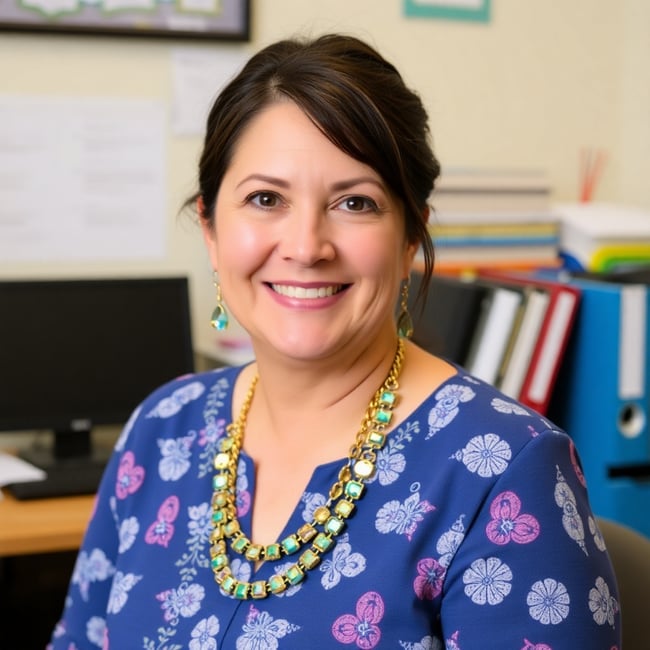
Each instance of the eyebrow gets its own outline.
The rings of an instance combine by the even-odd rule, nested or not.
[[[383,191],[386,191],[384,184],[379,180],[371,176],[360,176],[342,180],[335,183],[330,187],[334,191],[343,191],[364,183],[369,183],[374,185]],[[246,177],[235,186],[238,187],[250,181],[254,180],[259,181],[284,188],[288,188],[291,184],[284,179],[263,174],[253,173]]]

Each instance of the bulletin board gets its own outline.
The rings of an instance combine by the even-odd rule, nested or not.
[[[164,38],[194,38],[215,40],[249,41],[250,21],[250,0],[3,0],[0,4],[0,30],[75,34],[145,36]]]

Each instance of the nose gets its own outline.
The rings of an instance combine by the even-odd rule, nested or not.
[[[303,266],[312,266],[318,262],[331,260],[335,255],[335,247],[332,238],[332,229],[325,212],[314,208],[293,209],[285,221],[284,227],[279,246],[283,259],[292,260]]]

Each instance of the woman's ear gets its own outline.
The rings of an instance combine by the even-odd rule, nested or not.
[[[196,203],[196,207],[203,236],[207,251],[214,271],[218,269],[217,261],[216,240],[216,234],[214,226],[214,220],[207,215],[203,198],[199,196]]]

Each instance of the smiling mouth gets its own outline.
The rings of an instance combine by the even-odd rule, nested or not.
[[[344,289],[345,285],[333,285],[318,287],[307,287],[277,284],[270,284],[271,288],[277,293],[290,298],[305,299],[314,299],[330,297],[338,293]]]

